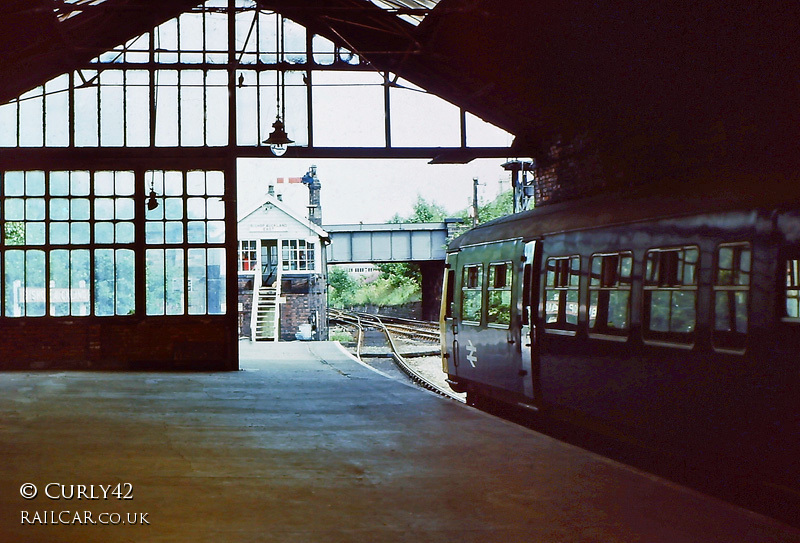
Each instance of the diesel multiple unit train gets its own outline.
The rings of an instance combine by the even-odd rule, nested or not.
[[[800,488],[800,198],[800,187],[788,182],[775,191],[763,186],[741,191],[731,186],[708,191],[692,186],[691,195],[608,195],[544,206],[486,223],[453,240],[448,246],[441,317],[443,364],[450,386],[475,405],[487,399],[524,406],[542,416],[642,445],[674,458],[691,459],[721,467],[734,479],[761,481],[795,498]]]

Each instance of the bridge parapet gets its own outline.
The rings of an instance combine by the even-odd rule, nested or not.
[[[445,257],[445,248],[448,237],[448,222],[422,223],[348,224],[323,226],[324,230],[329,233],[331,241],[327,248],[327,263],[371,262],[375,263],[384,262],[443,261]]]

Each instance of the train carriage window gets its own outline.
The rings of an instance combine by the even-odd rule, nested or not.
[[[647,252],[645,262],[643,332],[645,339],[684,343],[692,343],[696,322],[697,272],[700,251],[695,247],[683,247],[679,248],[654,249]]]
[[[786,303],[784,316],[784,320],[800,321],[800,259],[788,259],[786,262],[785,297]]]
[[[446,287],[445,290],[444,315],[446,319],[451,319],[453,316],[454,292],[455,274],[454,270],[448,268],[445,278],[445,283]]]
[[[489,264],[488,276],[487,323],[507,327],[511,321],[511,299],[512,277],[512,266],[511,262]]]
[[[750,283],[751,263],[751,249],[749,244],[745,243],[720,245],[717,253],[714,283],[714,321],[713,342],[716,349],[743,351],[745,347],[746,335],[748,328],[748,300]]]
[[[530,325],[531,317],[531,288],[533,267],[530,263],[526,263],[523,268],[522,304],[523,310],[521,317],[522,325]]]
[[[462,286],[461,317],[463,321],[478,323],[481,321],[482,308],[482,297],[483,269],[481,264],[466,265],[462,270]]]
[[[547,329],[559,329],[571,331],[576,330],[578,321],[578,291],[580,275],[580,256],[570,256],[568,257],[548,258],[546,262],[545,305],[545,325]]]
[[[621,253],[593,255],[591,261],[591,272],[589,290],[589,328],[591,332],[602,334],[625,335],[629,327],[630,302],[633,259],[630,251]]]

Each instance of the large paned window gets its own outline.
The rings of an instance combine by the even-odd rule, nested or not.
[[[591,271],[589,289],[589,331],[600,334],[625,335],[630,328],[630,313],[631,279],[633,260],[631,252],[593,255],[591,259]]]
[[[196,315],[225,313],[225,211],[222,196],[224,192],[224,174],[218,171],[166,171],[159,170],[145,172],[145,180],[159,196],[156,200],[159,204],[145,213],[146,281],[147,288],[146,311],[148,315]]]
[[[282,270],[291,272],[296,271],[313,271],[315,268],[315,243],[304,240],[282,240]]]
[[[506,328],[510,325],[511,315],[512,263],[510,262],[489,264],[488,276],[487,317],[487,323],[491,325],[498,325]]]
[[[580,256],[575,256],[548,258],[546,262],[545,293],[545,325],[547,329],[573,331],[577,328],[578,318],[578,298],[580,274]]]
[[[714,284],[714,325],[713,338],[714,346],[719,349],[731,349],[739,351],[744,350],[748,328],[748,304],[751,270],[751,249],[749,244],[745,243],[721,245],[717,252],[716,266]]]
[[[135,285],[136,267],[134,250],[136,209],[134,196],[136,180],[132,171],[8,171],[2,173],[3,291],[3,315],[7,317],[76,316],[108,316],[132,314],[135,310]]]
[[[699,252],[697,247],[680,247],[677,248],[654,249],[647,252],[645,260],[643,328],[643,334],[646,339],[680,343],[692,343],[696,323],[697,275]]]
[[[481,264],[466,265],[462,270],[461,320],[471,323],[480,323],[482,311],[482,296],[483,274],[483,268]]]
[[[105,316],[134,314],[135,308],[135,289],[134,285],[135,267],[134,251],[130,249],[109,249],[94,249],[94,311],[96,316]]]

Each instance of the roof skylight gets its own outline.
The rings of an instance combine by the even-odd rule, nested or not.
[[[86,8],[90,8],[98,6],[104,3],[107,0],[54,0],[55,5],[54,10],[59,21],[63,22],[73,17],[82,13]]]
[[[436,7],[440,0],[369,0],[375,5],[387,11],[397,14],[398,17],[415,26],[419,25],[430,10]]]

